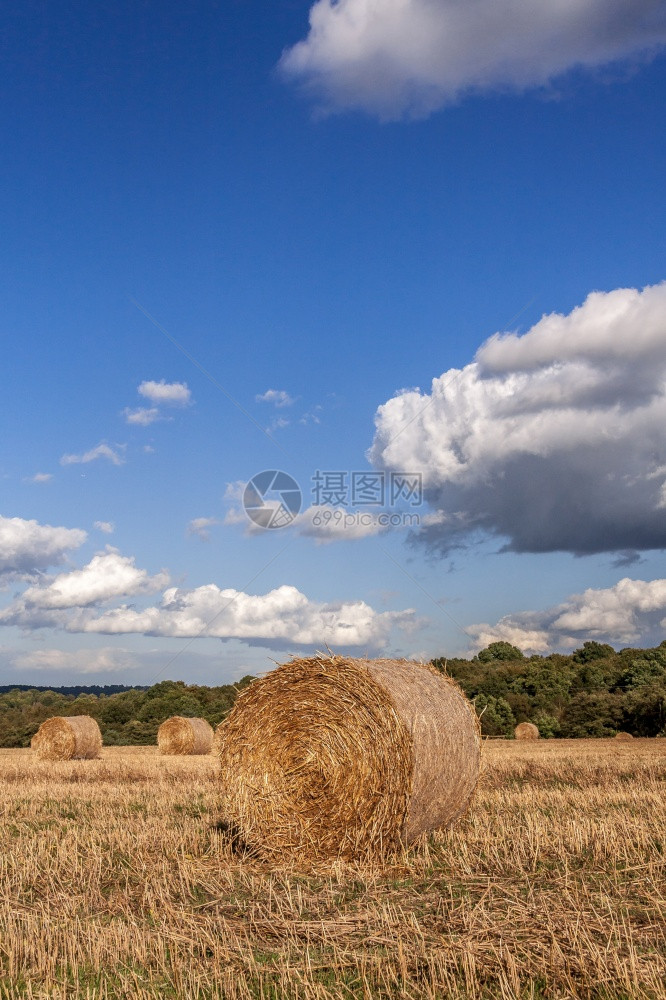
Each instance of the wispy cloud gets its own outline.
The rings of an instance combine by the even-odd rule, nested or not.
[[[267,429],[270,433],[271,432],[284,429],[290,425],[291,421],[285,417],[279,416],[275,416],[271,421]]]
[[[323,410],[323,406],[317,403],[312,409],[303,413],[298,422],[306,426],[311,423],[320,424],[321,420],[321,414]]]
[[[265,393],[254,396],[257,402],[264,402],[273,404],[276,408],[281,408],[290,406],[294,404],[296,400],[288,392],[284,390],[268,389]]]
[[[218,525],[222,522],[214,517],[200,517],[191,520],[188,524],[187,529],[187,534],[191,536],[195,536],[199,538],[203,541],[210,541],[210,528]]]
[[[126,422],[131,425],[147,426],[160,419],[160,410],[156,407],[145,408],[141,407],[134,409],[127,407],[123,410]]]
[[[114,532],[115,528],[114,524],[111,522],[98,520],[94,522],[94,528],[106,534],[111,534]]]
[[[61,457],[60,464],[64,466],[75,464],[86,464],[103,458],[108,460],[114,465],[119,466],[125,463],[125,457],[119,452],[125,449],[125,445],[115,445],[116,451],[105,443],[101,443],[83,454],[66,454]]]
[[[14,669],[24,671],[58,671],[73,672],[77,674],[90,674],[125,671],[140,666],[135,655],[128,650],[115,647],[110,647],[70,650],[47,648],[17,653],[11,659]]]
[[[53,479],[53,474],[39,472],[30,477],[27,477],[25,481],[36,484],[43,484],[49,482]]]

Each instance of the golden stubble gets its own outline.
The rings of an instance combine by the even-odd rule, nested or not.
[[[0,751],[0,998],[219,998],[225,1000],[252,998],[455,998],[658,998],[666,996],[666,740],[634,740],[626,744],[609,741],[485,742],[483,776],[470,810],[454,828],[430,836],[382,866],[334,861],[301,871],[235,855],[220,830],[218,762],[212,757],[162,757],[156,748],[104,748],[99,760],[42,762],[29,751]]]

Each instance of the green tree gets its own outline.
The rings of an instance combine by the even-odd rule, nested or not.
[[[646,650],[643,656],[631,660],[629,665],[622,674],[619,680],[620,686],[626,689],[634,689],[656,682],[666,687],[666,649],[659,648],[654,650]]]
[[[615,651],[612,646],[594,641],[586,641],[581,648],[574,651],[573,656],[574,661],[578,663],[586,663],[591,660],[604,658],[615,655]]]
[[[523,660],[525,655],[516,647],[505,641],[497,641],[492,643],[478,653],[478,660],[482,662],[497,661]]]
[[[561,731],[560,721],[552,715],[545,713],[536,716],[533,720],[539,731],[540,736],[544,738],[550,738],[557,737]]]
[[[510,706],[504,698],[496,698],[492,696],[479,695],[475,700],[475,707],[480,720],[483,735],[490,736],[511,735],[516,724],[514,716]]]
[[[605,692],[581,692],[573,697],[562,713],[561,724],[561,735],[570,738],[593,737],[609,737],[614,735],[621,726],[623,715],[621,696]]]

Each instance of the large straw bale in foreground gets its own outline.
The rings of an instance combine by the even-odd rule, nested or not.
[[[52,717],[43,723],[31,741],[31,745],[39,759],[53,761],[76,759],[93,759],[99,756],[102,746],[102,737],[97,721],[88,716],[73,716],[69,717]]]
[[[207,755],[212,748],[214,731],[208,722],[201,718],[188,718],[180,716],[174,716],[164,722],[158,729],[157,740],[161,755]]]
[[[540,736],[537,726],[529,722],[523,722],[515,727],[514,734],[516,740],[538,740]]]
[[[421,833],[450,824],[465,812],[477,782],[480,763],[480,734],[475,710],[454,682],[430,666],[404,661],[319,657],[291,661],[251,684],[240,694],[230,715],[217,729],[214,748],[221,761],[222,823],[237,844],[267,856],[292,855],[311,858],[352,857],[389,850],[414,841]]]

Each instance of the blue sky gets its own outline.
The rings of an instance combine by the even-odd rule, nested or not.
[[[666,440],[665,133],[666,5],[658,0],[521,3],[412,0],[257,3],[204,1],[191,8],[169,2],[56,8],[32,2],[2,15],[3,88],[0,193],[3,371],[0,530],[0,683],[145,683],[165,677],[220,684],[299,652],[321,648],[422,657],[471,652],[495,638],[509,638],[527,651],[569,650],[589,637],[622,645],[659,642],[666,632]],[[418,510],[401,505],[384,513],[419,515],[417,525],[381,527],[378,509],[345,506],[346,522],[334,533],[317,521],[311,480],[316,471],[420,474],[425,496]],[[265,468],[288,471],[303,489],[302,512],[288,528],[255,530],[242,509],[242,485]]]

